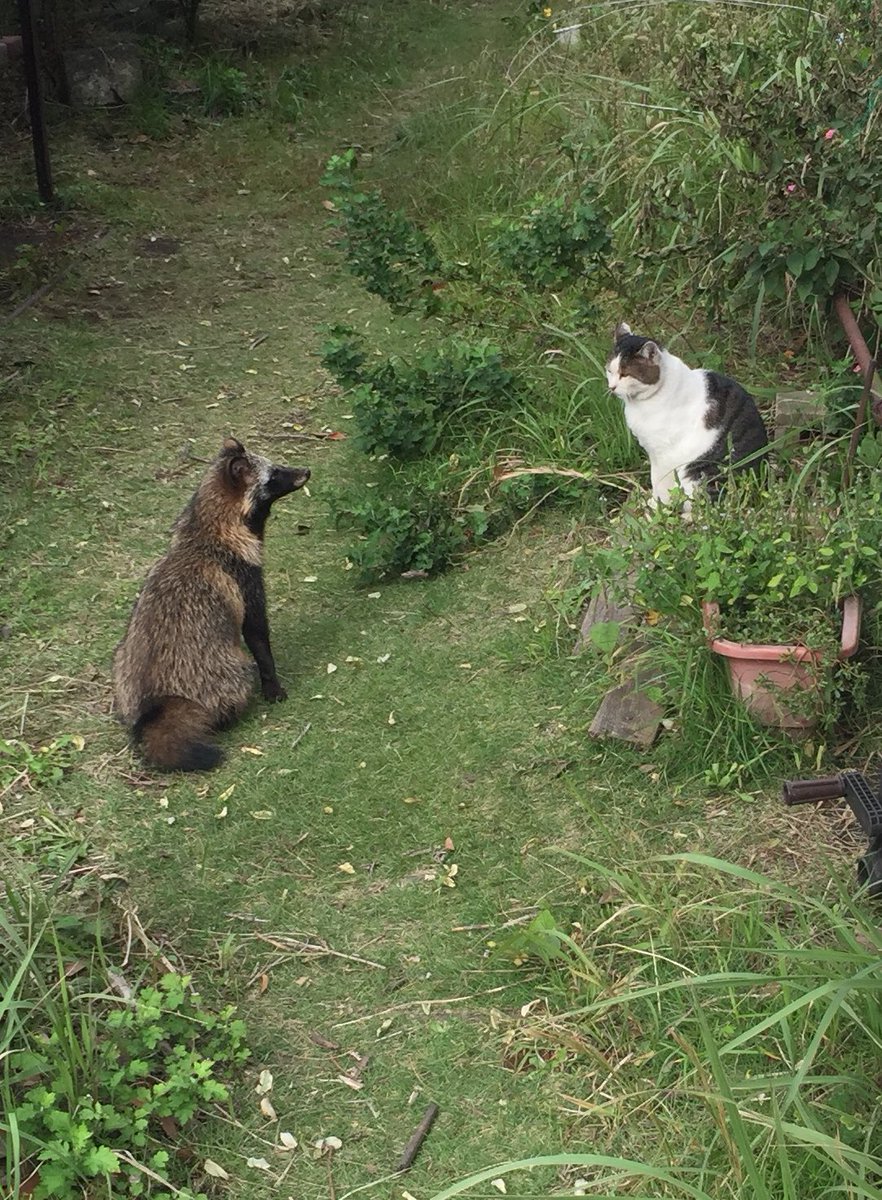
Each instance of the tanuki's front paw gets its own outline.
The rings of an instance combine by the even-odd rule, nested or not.
[[[272,703],[287,700],[288,696],[287,692],[283,686],[276,680],[268,681],[262,683],[262,693],[265,700]]]

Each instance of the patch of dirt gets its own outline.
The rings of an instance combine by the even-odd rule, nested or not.
[[[135,247],[138,254],[147,257],[157,257],[168,258],[176,255],[181,247],[181,242],[177,239],[168,236],[150,235],[149,237],[136,240]]]
[[[0,221],[0,268],[11,265],[20,256],[22,247],[29,246],[50,248],[70,243],[80,236],[80,232],[68,229],[60,230],[49,224],[35,221],[30,222]]]

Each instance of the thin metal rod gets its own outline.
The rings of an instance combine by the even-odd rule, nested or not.
[[[35,32],[31,0],[17,0],[21,27],[23,61],[28,97],[28,106],[37,182],[40,197],[45,203],[53,200],[53,189],[40,82],[38,45]]]

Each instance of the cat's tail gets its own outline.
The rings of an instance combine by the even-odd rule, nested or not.
[[[199,771],[208,770],[218,765],[223,757],[221,750],[207,738],[214,724],[208,712],[200,703],[180,697],[168,696],[159,698],[140,716],[133,729],[133,736],[149,763],[162,769],[176,771]]]

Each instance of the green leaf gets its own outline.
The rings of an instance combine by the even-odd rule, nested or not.
[[[96,1146],[85,1155],[83,1161],[83,1166],[87,1174],[94,1176],[119,1172],[120,1166],[119,1160],[115,1152],[106,1146]]]

